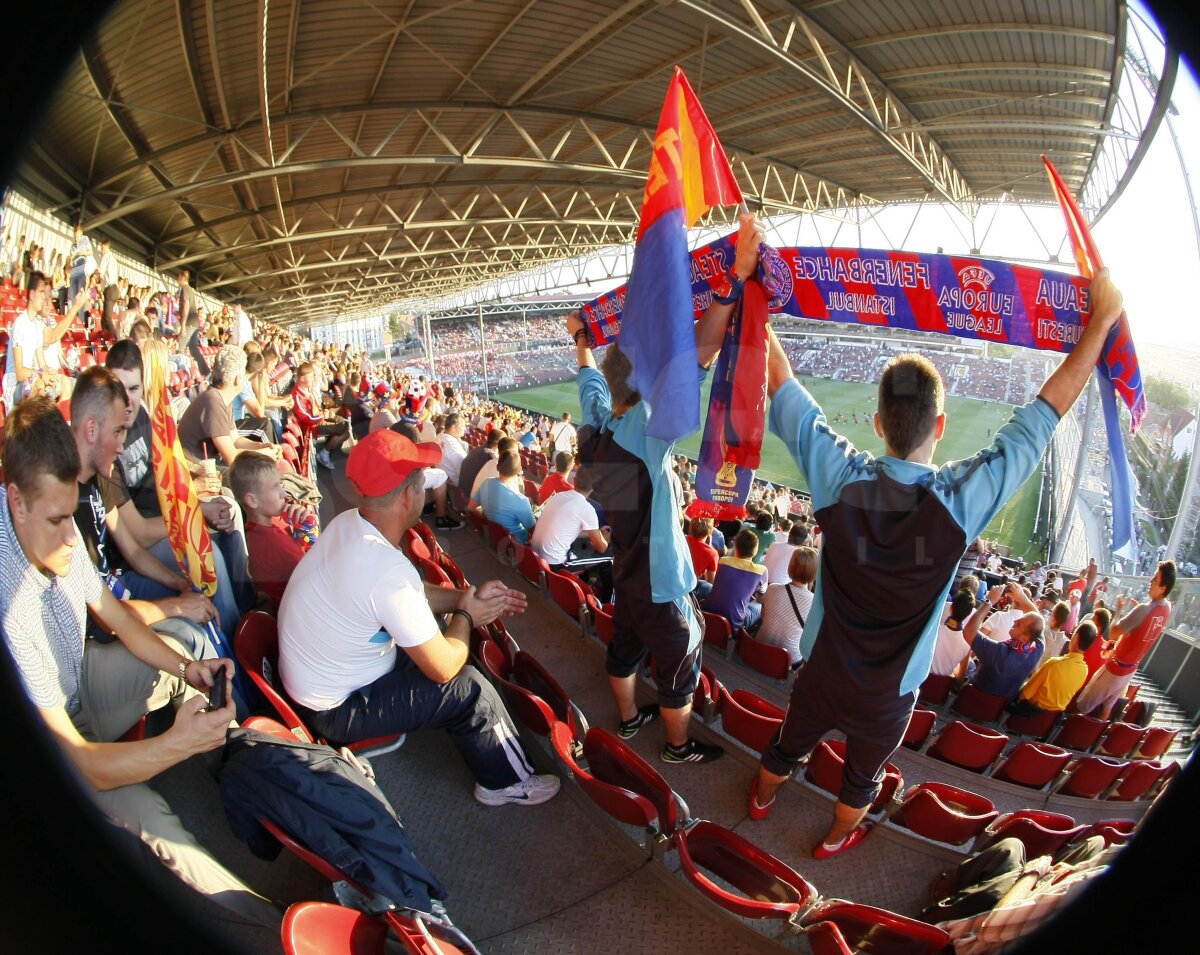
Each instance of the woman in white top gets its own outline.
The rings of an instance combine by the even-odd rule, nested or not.
[[[770,585],[762,599],[762,623],[755,635],[756,639],[771,645],[784,647],[788,651],[791,665],[795,667],[802,661],[799,646],[804,626],[813,601],[812,586],[816,576],[818,564],[817,552],[809,546],[800,546],[793,552],[788,566],[789,582]]]

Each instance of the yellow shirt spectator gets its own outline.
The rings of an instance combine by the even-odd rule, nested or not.
[[[1076,651],[1043,662],[1028,679],[1020,692],[1020,696],[1041,709],[1049,711],[1062,711],[1086,681],[1088,672],[1083,653]]]

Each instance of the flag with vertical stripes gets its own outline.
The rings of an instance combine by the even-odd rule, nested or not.
[[[635,387],[650,406],[647,435],[671,442],[699,428],[700,391],[695,350],[691,265],[686,233],[711,207],[742,202],[741,192],[719,141],[683,71],[676,67],[666,96],[654,142],[631,273],[627,288],[619,346],[632,363]]]
[[[177,426],[172,413],[168,388],[167,362],[165,352],[148,346],[144,365],[146,380],[144,389],[150,409],[152,437],[152,459],[156,489],[169,540],[180,566],[195,589],[211,598],[216,591],[217,581],[211,542],[199,504],[199,500],[177,432]]]

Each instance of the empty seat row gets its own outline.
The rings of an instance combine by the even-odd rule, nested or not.
[[[1052,791],[1084,798],[1105,798],[1132,800],[1150,797],[1178,771],[1178,764],[1146,760],[1129,762],[1101,756],[1084,756],[1055,745],[1022,741],[1003,756],[1010,737],[977,724],[956,720],[947,724],[927,748],[925,755],[980,774],[990,771],[993,778],[1038,790],[1053,785]],[[926,710],[909,722],[927,723],[931,711]]]
[[[1126,842],[1136,826],[1134,820],[1107,820],[1090,825],[1079,825],[1069,816],[1035,810],[1022,810],[1001,816],[992,802],[985,797],[945,783],[927,782],[914,786],[898,800],[888,814],[887,821],[932,840],[960,847],[974,840],[972,852],[980,851],[1000,839],[1010,836],[1022,839],[1031,855],[1051,854],[1071,842],[1093,835],[1103,836],[1107,845]]]

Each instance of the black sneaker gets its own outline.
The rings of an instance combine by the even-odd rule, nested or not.
[[[445,515],[437,518],[435,527],[439,530],[453,531],[464,527],[463,522],[449,515]]]
[[[658,719],[660,714],[658,704],[649,704],[639,708],[637,715],[631,719],[620,723],[617,732],[621,739],[629,739],[636,735],[640,728]]]
[[[690,737],[685,745],[678,747],[666,744],[660,755],[661,760],[668,763],[706,763],[714,761],[724,754],[724,748],[715,744],[706,744]]]

